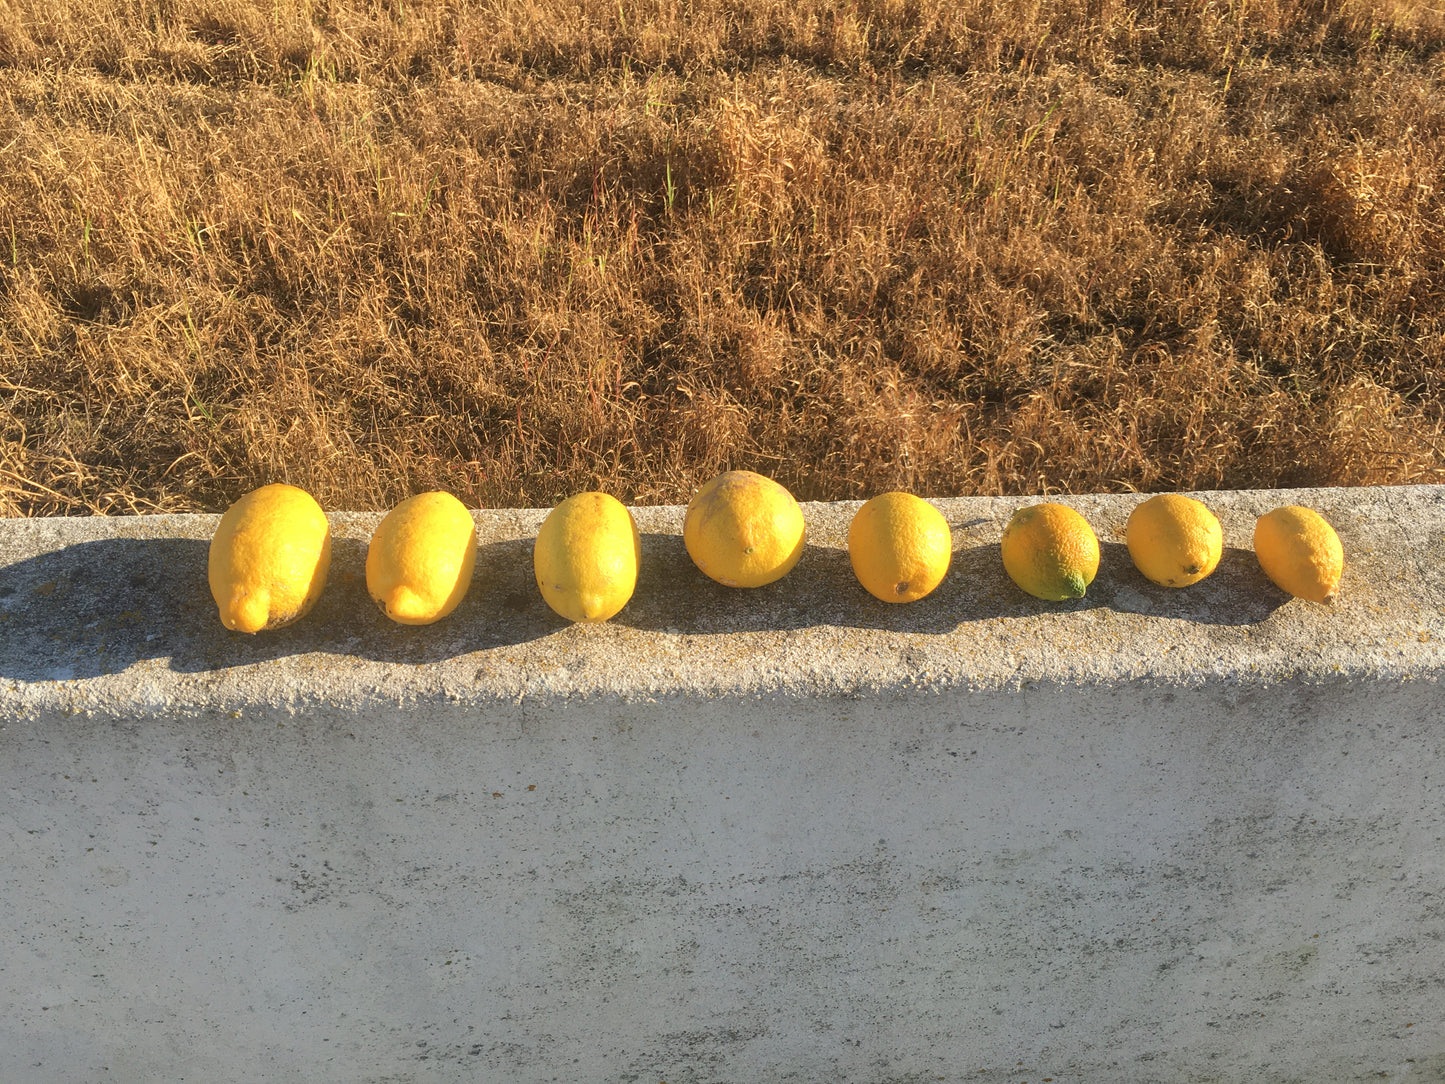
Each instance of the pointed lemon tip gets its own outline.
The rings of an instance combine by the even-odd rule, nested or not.
[[[1079,572],[1071,572],[1064,577],[1065,597],[1069,599],[1077,599],[1086,596],[1087,582]]]
[[[221,608],[220,615],[223,624],[230,630],[253,634],[265,628],[270,618],[270,592],[262,587],[248,592],[236,591],[228,605]]]
[[[426,623],[433,618],[433,609],[426,599],[404,584],[398,584],[385,599],[385,611],[390,618],[401,623]]]

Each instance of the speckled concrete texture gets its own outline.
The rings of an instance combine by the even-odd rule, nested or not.
[[[1131,567],[1121,531],[1137,496],[1060,497],[1089,516],[1105,545],[1099,578],[1079,603],[1044,604],[1017,591],[997,561],[998,534],[1021,498],[937,501],[955,529],[955,567],[934,597],[900,608],[875,601],[854,582],[842,544],[855,504],[805,505],[811,546],[793,575],[755,592],[720,588],[692,569],[681,544],[682,508],[639,509],[645,564],[635,600],[609,625],[574,628],[550,613],[533,586],[529,548],[542,511],[477,512],[481,554],[471,595],[447,621],[422,629],[390,625],[366,597],[361,566],[375,515],[337,515],[333,577],[316,612],[293,628],[250,638],[221,628],[205,583],[206,546],[215,517],[0,521],[0,893],[9,928],[0,957],[0,1081],[348,1081],[908,1082],[1445,1081],[1445,730],[1439,685],[1445,629],[1445,490],[1416,488],[1199,494],[1222,518],[1227,551],[1216,575],[1182,592],[1152,586]],[[1340,530],[1349,564],[1333,610],[1286,598],[1260,574],[1249,546],[1254,517],[1283,502],[1316,507]]]

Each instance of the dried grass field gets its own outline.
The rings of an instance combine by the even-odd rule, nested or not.
[[[755,468],[807,498],[854,498],[902,487],[927,496],[1445,481],[1445,13],[1405,0],[372,0],[0,0],[0,515],[215,510],[269,480],[303,485],[329,509],[381,509],[421,489],[447,488],[470,506],[547,505],[577,490],[601,487],[630,502],[678,502],[719,469]]]

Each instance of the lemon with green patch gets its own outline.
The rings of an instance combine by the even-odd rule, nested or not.
[[[383,519],[372,536],[366,558],[366,581],[369,594],[391,620],[407,625],[426,625],[441,620],[457,608],[471,585],[477,552],[475,522],[466,507],[451,493],[436,491],[416,495],[399,503]]]
[[[1087,520],[1073,508],[1056,503],[1042,503],[1022,508],[1013,514],[1002,535],[1001,554],[1006,571],[1020,588],[1038,598],[1050,601],[1065,601],[1083,597],[1097,574],[1100,552],[1097,537]]]
[[[331,558],[331,532],[327,518],[316,500],[299,487],[278,483],[258,488],[237,500],[220,519],[208,551],[208,582],[222,622],[229,629],[249,633],[282,628],[303,618],[318,601],[326,582]]]

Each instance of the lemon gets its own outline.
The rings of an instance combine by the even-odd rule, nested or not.
[[[575,622],[599,622],[609,620],[625,606],[635,590],[640,560],[640,536],[630,512],[619,500],[602,492],[586,492],[574,495],[556,506],[542,523],[534,545],[534,571],[541,594],[550,607],[561,616]]]
[[[1074,509],[1056,503],[1043,503],[1019,509],[1013,516],[1003,532],[1001,553],[1005,569],[1018,586],[1035,597],[1052,601],[1081,598],[1097,573],[1100,556],[1098,540],[1087,520]]]
[[[220,519],[208,552],[208,580],[224,626],[247,633],[284,627],[300,619],[314,606],[325,585],[331,557],[331,536],[328,519],[316,501],[303,490],[285,484],[272,484],[256,489],[237,500]]]
[[[1273,583],[1291,595],[1320,603],[1332,603],[1336,598],[1343,570],[1343,548],[1337,533],[1325,519],[1311,509],[1298,506],[1285,506],[1271,511],[1257,520],[1254,536],[1254,547],[1260,566]]]
[[[734,587],[759,587],[780,579],[796,565],[804,550],[805,526],[801,508],[786,488],[769,478],[750,471],[729,471],[717,476],[703,486],[688,505],[684,523],[684,544],[695,565],[705,574],[723,585]]]
[[[856,576],[863,587],[881,601],[899,603],[917,600],[929,594],[941,583],[949,568],[952,552],[951,532],[947,521],[932,504],[912,494],[901,492],[890,492],[872,498],[862,506],[851,521],[848,534],[848,553]]]
[[[1223,540],[1221,524],[1209,508],[1197,500],[1177,494],[1159,494],[1136,506],[1129,518],[1126,529],[1127,548],[1136,567],[1148,579],[1163,586],[1182,587],[1196,583],[1212,573],[1221,559]]]
[[[470,586],[476,559],[476,532],[474,520],[460,500],[447,492],[435,491],[417,495],[400,502],[381,521],[372,536],[366,557],[366,584],[372,598],[392,620],[405,625],[428,625],[450,614],[461,601]]]

